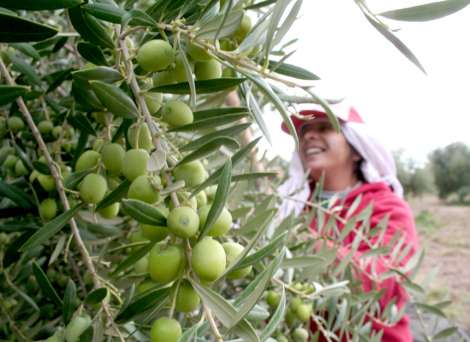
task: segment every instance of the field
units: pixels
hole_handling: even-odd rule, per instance
[[[421,244],[427,250],[420,274],[421,279],[432,278],[429,283],[429,299],[434,302],[450,299],[454,303],[445,310],[450,318],[466,331],[470,331],[470,206],[451,205],[443,203],[433,196],[428,196],[421,198],[414,198],[409,201],[415,216]]]

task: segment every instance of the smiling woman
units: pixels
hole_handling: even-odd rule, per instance
[[[399,310],[405,305],[408,296],[397,278],[384,276],[379,282],[371,273],[382,276],[393,268],[404,266],[416,251],[418,244],[412,213],[407,204],[402,198],[403,190],[396,176],[395,164],[391,155],[368,131],[361,117],[354,108],[346,105],[340,105],[332,108],[341,126],[341,131],[336,131],[322,108],[302,111],[292,119],[300,140],[299,151],[294,152],[289,171],[289,178],[278,190],[284,197],[295,192],[294,201],[287,200],[282,203],[280,209],[281,215],[286,216],[292,212],[298,214],[304,210],[310,210],[304,205],[307,200],[321,200],[328,208],[328,218],[323,221],[335,220],[340,233],[351,219],[371,208],[369,236],[360,236],[359,248],[353,246],[357,240],[358,230],[354,229],[341,240],[337,255],[339,261],[349,255],[362,266],[356,271],[355,277],[362,285],[362,292],[383,291],[379,302],[381,311],[394,302]],[[412,341],[408,317],[404,316],[394,324],[386,324],[380,320],[380,314],[368,316],[374,332],[383,331],[382,341]],[[402,260],[396,260],[392,255],[392,247],[389,255],[384,255],[379,258],[363,258],[364,254],[371,252],[372,246],[381,247],[393,245],[397,234],[404,238],[404,244],[396,248],[403,250],[408,246]],[[333,248],[334,237],[329,235],[320,223],[314,219],[308,224],[315,240],[319,241],[318,248],[323,245]],[[385,218],[389,218],[383,234],[371,234]],[[315,321],[311,326],[312,331],[321,330]],[[305,183],[304,173],[309,178]],[[321,181],[321,192],[317,188]],[[287,128],[283,126],[283,131],[288,132]],[[315,193],[319,198],[312,198]]]

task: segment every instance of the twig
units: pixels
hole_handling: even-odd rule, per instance
[[[206,317],[210,325],[212,331],[215,336],[217,342],[223,342],[223,339],[218,329],[214,319],[210,310],[203,302],[203,306]]]

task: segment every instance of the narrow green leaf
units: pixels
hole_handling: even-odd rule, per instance
[[[315,267],[320,264],[324,264],[326,262],[325,258],[324,258],[320,256],[312,255],[310,256],[304,256],[289,258],[284,259],[284,260],[281,266],[283,268],[298,268]]]
[[[12,9],[17,9],[37,11],[44,10],[51,10],[67,8],[73,7],[81,4],[83,0],[13,0],[0,0],[0,6]]]
[[[149,15],[145,12],[141,10],[137,9],[132,9],[124,14],[121,21],[121,25],[126,26],[129,22],[129,25],[134,26],[146,26],[155,27],[157,26],[157,22]]]
[[[80,171],[74,172],[66,176],[64,183],[65,188],[72,189],[74,189],[87,175],[93,171],[93,169],[88,169]]]
[[[283,286],[282,289],[280,301],[276,309],[269,322],[264,328],[261,334],[261,341],[266,341],[271,334],[276,330],[280,322],[283,320],[286,308],[286,299],[285,290]]]
[[[458,332],[458,328],[454,326],[455,327],[452,327],[446,328],[442,330],[435,335],[434,335],[432,339],[433,341],[442,339],[447,338],[457,333]]]
[[[55,235],[56,235],[79,210],[84,204],[79,204],[72,208],[67,211],[56,217],[50,221],[33,234],[20,249],[23,252],[36,247],[51,239]]]
[[[164,214],[157,208],[151,205],[139,200],[131,199],[123,199],[121,203],[124,211],[128,215],[132,217],[141,223],[159,226],[166,226],[166,219]]]
[[[157,304],[163,302],[168,296],[172,287],[167,287],[165,288],[160,288],[153,290],[143,296],[139,297],[120,312],[115,319],[115,322],[119,324],[124,323],[132,319],[136,316],[144,313],[149,310],[154,308]]]
[[[386,38],[406,57],[426,75],[426,71],[412,51],[386,27],[374,17],[364,5],[360,3],[358,4],[367,20],[376,28],[378,32],[379,32]]]
[[[34,201],[24,192],[24,190],[0,180],[0,197],[4,197],[9,198],[14,202],[20,206],[24,208],[31,208],[35,207]]]
[[[250,152],[261,138],[259,137],[254,140],[235,153],[231,158],[232,163],[232,167],[234,167],[250,153]],[[191,197],[196,195],[199,192],[209,186],[216,183],[218,180],[222,171],[223,167],[219,167],[215,172],[211,174],[209,178],[201,184],[196,187],[192,193]]]
[[[379,15],[392,19],[406,21],[426,21],[438,19],[444,17],[461,10],[470,4],[470,0],[446,0],[444,1],[440,1],[399,9],[379,13]]]
[[[116,202],[120,201],[127,193],[131,182],[130,181],[126,179],[117,187],[111,192],[107,195],[106,195],[104,199],[97,204],[96,210],[98,210],[109,206]]]
[[[58,30],[52,27],[41,24],[25,19],[19,17],[15,15],[6,13],[3,10],[0,14],[0,42],[4,42],[8,43],[15,42],[24,42],[41,41],[54,36],[58,33]]]
[[[62,301],[53,287],[46,275],[42,269],[36,262],[37,261],[33,261],[32,264],[32,269],[39,286],[45,297],[50,299],[51,300],[57,305],[61,307],[63,305]]]
[[[214,117],[220,117],[224,115],[240,114],[244,113],[248,113],[248,108],[246,107],[225,107],[221,108],[217,108],[211,109],[206,110],[196,111],[193,112],[194,122],[200,121],[201,120],[205,120]]]
[[[276,209],[272,208],[263,210],[258,202],[258,205],[252,219],[248,220],[239,230],[238,233],[243,235],[254,231],[258,231],[259,227],[264,225],[264,224],[268,219],[272,219],[272,218],[275,213]]]
[[[214,128],[218,126],[226,125],[232,123],[248,116],[249,116],[249,113],[242,113],[238,114],[234,114],[226,115],[218,117],[213,117],[197,121],[190,124],[181,126],[170,130],[170,132],[181,132],[198,130],[210,128]]]
[[[195,109],[196,105],[197,95],[195,82],[195,78],[193,74],[193,69],[190,63],[186,54],[186,53],[183,52],[179,54],[179,58],[182,60],[185,72],[186,80],[188,80],[188,83],[190,91],[190,107]]]
[[[202,324],[199,323],[192,325],[190,328],[186,329],[178,341],[179,342],[190,342],[195,341],[194,337],[197,332],[197,331],[201,325]]]
[[[17,57],[13,54],[9,52],[9,56],[13,65],[13,68],[22,74],[23,74],[30,84],[40,86],[41,84],[41,79],[36,72],[36,70],[31,64],[24,61],[24,60]]]
[[[69,278],[67,284],[64,295],[63,304],[63,319],[65,326],[69,322],[72,317],[74,310],[75,312],[76,304],[77,300],[76,287],[75,283]]]
[[[298,18],[298,15],[302,6],[302,0],[297,0],[291,8],[284,21],[277,30],[276,34],[273,40],[273,46],[277,46],[283,39],[294,23]]]
[[[240,25],[243,15],[243,10],[232,10],[226,17],[224,12],[216,16],[206,23],[204,25],[200,31],[198,31],[196,37],[199,39],[212,39],[228,37],[234,33]]]
[[[290,2],[289,0],[278,0],[275,5],[270,19],[269,20],[269,26],[266,33],[266,37],[264,46],[264,50],[265,58],[268,59],[270,53],[272,48],[274,36],[277,30],[278,25]]]
[[[88,119],[83,113],[78,113],[74,115],[67,117],[67,121],[75,128],[79,130],[87,133],[90,135],[96,135],[96,132],[90,121]]]
[[[91,86],[98,98],[101,102],[109,111],[118,116],[125,118],[136,118],[139,114],[138,110],[132,99],[123,91],[115,85],[109,84],[99,81],[90,81]]]
[[[228,89],[237,86],[246,80],[243,78],[218,78],[220,79],[203,80],[195,81],[196,90],[198,94],[203,94],[212,93]],[[190,94],[191,92],[190,87],[188,82],[183,82],[181,83],[158,86],[151,89],[150,91],[155,92],[167,93],[174,94]]]
[[[274,177],[278,175],[278,172],[252,172],[248,173],[241,174],[235,175],[233,175],[232,180],[232,182],[237,182],[251,180],[267,177]]]
[[[79,53],[83,58],[92,63],[96,65],[105,65],[103,66],[109,65],[101,49],[97,46],[91,43],[85,42],[79,42],[77,45],[77,49]]]
[[[235,325],[242,320],[245,315],[254,307],[259,300],[263,294],[267,286],[270,282],[274,274],[277,270],[285,254],[285,249],[283,249],[275,259],[268,265],[266,269],[255,278],[239,296],[235,302],[235,306],[237,306],[237,315],[231,325]]]
[[[84,301],[85,303],[90,305],[94,305],[98,304],[104,300],[108,294],[108,289],[104,287],[102,287],[94,290],[88,294]]]
[[[79,32],[83,39],[104,48],[108,48],[113,49],[115,44],[108,34],[106,27],[100,22],[91,16],[82,9],[81,6],[76,6],[68,9],[69,17],[73,26],[77,32]]]
[[[242,90],[245,95],[245,98],[251,113],[252,113],[255,120],[266,139],[267,139],[268,143],[272,144],[271,136],[270,131],[265,122],[263,112],[257,100],[254,96],[250,88],[246,87],[246,85],[242,85]]]
[[[65,81],[70,79],[71,77],[71,72],[75,69],[71,68],[66,69],[58,71],[50,74],[44,77],[47,81],[48,81],[49,85],[46,91],[46,93],[48,93],[54,90],[58,87]]]
[[[138,261],[150,252],[151,248],[152,249],[156,242],[151,241],[146,244],[140,248],[139,248],[135,250],[126,257],[123,261],[119,263],[115,270],[111,273],[114,275],[118,274],[119,272],[123,271],[132,266]]]
[[[16,86],[0,85],[0,106],[8,104],[14,101],[19,97],[24,95],[28,92],[28,88],[24,86]]]
[[[220,215],[225,206],[229,192],[230,188],[231,180],[232,164],[229,158],[225,163],[220,177],[216,193],[212,204],[208,214],[204,225],[201,230],[200,234],[199,239],[201,239],[207,235],[207,233],[216,221]]]
[[[116,70],[112,68],[105,66],[98,66],[96,67],[83,69],[73,72],[72,74],[74,78],[78,78],[86,81],[93,80],[99,80],[107,83],[111,83],[119,81],[123,79],[122,75]]]
[[[82,6],[82,9],[97,18],[106,21],[117,24],[121,24],[122,17],[126,12],[114,4],[102,2],[102,3],[99,2],[95,3],[89,3]]]
[[[186,151],[193,150],[199,148],[203,146],[207,143],[215,139],[215,138],[227,136],[232,137],[230,136],[235,136],[243,131],[249,127],[252,123],[245,123],[233,126],[213,132],[205,135],[181,147],[180,151]]]
[[[34,59],[35,60],[39,60],[41,57],[38,52],[31,44],[27,43],[14,43],[9,45],[20,51],[24,54]]]
[[[221,323],[226,327],[231,327],[233,322],[236,317],[237,311],[230,303],[217,293],[211,289],[203,286],[191,280],[193,287],[203,301],[210,309]],[[242,319],[242,321],[231,330],[240,336],[245,341],[259,341],[259,339],[250,323],[246,319]]]
[[[240,146],[237,140],[233,138],[226,136],[228,137],[223,137],[215,138],[211,140],[201,147],[193,152],[187,155],[181,160],[176,164],[179,165],[202,158],[218,150],[221,146],[225,146],[231,149],[238,149]]]
[[[291,64],[283,63],[279,63],[270,59],[269,64],[269,69],[277,73],[291,77],[304,80],[321,80],[318,76],[305,69]]]
[[[271,5],[272,4],[276,2],[278,0],[264,0],[266,1],[261,1],[259,2],[246,7],[245,6],[245,10],[257,9],[260,8]]]
[[[422,310],[433,314],[437,316],[439,316],[443,318],[447,318],[444,312],[439,308],[435,306],[423,303],[414,303],[414,305],[418,308]]]
[[[84,108],[84,111],[91,112],[104,110],[104,107],[94,92],[90,88],[89,83],[79,79],[75,79],[72,83],[72,94],[77,104]]]
[[[284,232],[271,241],[270,243],[262,248],[256,252],[247,256],[243,259],[235,266],[231,268],[231,272],[254,264],[268,256],[272,255],[279,246],[284,240],[287,235],[287,232]]]

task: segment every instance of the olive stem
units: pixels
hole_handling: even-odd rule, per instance
[[[223,342],[223,339],[218,329],[214,319],[212,315],[211,311],[203,302],[203,306],[206,317],[210,325],[212,331],[215,336],[217,342]]]
[[[119,46],[122,52],[126,69],[128,76],[128,81],[130,82],[130,86],[135,98],[136,99],[144,117],[144,119],[149,127],[152,137],[155,146],[157,150],[162,150],[161,146],[158,127],[153,119],[143,96],[135,74],[133,69],[133,65],[132,61],[130,57],[129,50],[126,44],[125,39],[119,38]],[[116,34],[118,37],[120,36],[119,29],[116,28]]]
[[[28,125],[45,158],[52,176],[55,182],[57,191],[65,212],[71,209],[66,196],[63,183],[61,179],[59,169],[53,160],[43,139],[22,97],[18,97],[16,101],[20,110]],[[92,275],[95,288],[99,288],[101,284],[95,268],[87,249],[81,237],[75,220],[72,217],[69,221],[74,239],[84,262],[88,270]],[[0,73],[3,74],[8,84],[13,86],[16,84],[12,78],[1,57],[0,59]],[[125,341],[116,325],[110,312],[107,303],[103,303],[103,308],[107,315],[110,323],[119,336],[121,341]]]

